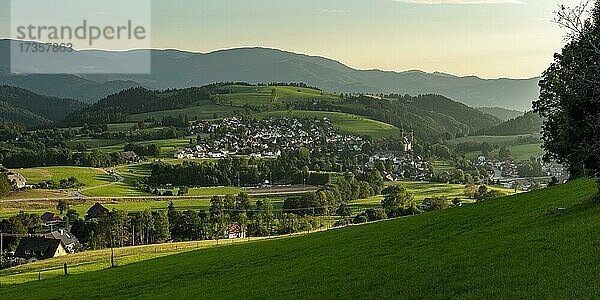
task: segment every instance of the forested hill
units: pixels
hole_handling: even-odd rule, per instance
[[[52,121],[57,122],[61,121],[69,114],[85,107],[85,104],[75,100],[50,97],[37,94],[27,90],[12,86],[0,85],[0,101],[2,105],[3,118],[10,121],[20,122],[29,125],[38,125]]]
[[[481,130],[488,129],[502,122],[495,117],[486,114],[440,95],[420,95],[415,97],[407,95],[389,95],[384,97],[362,96],[346,96],[342,101],[324,102],[326,101],[295,103],[293,107],[309,110],[321,110],[338,111],[360,115],[397,126],[409,130],[414,130],[416,135],[422,140],[434,141],[441,138],[446,139],[451,139],[458,136],[465,136]]]
[[[31,127],[43,126],[52,123],[52,121],[48,119],[24,109],[17,107],[11,106],[7,103],[3,101],[0,101],[0,123],[9,122],[14,122],[22,124],[26,124]]]
[[[224,83],[179,90],[154,91],[139,87],[126,90],[110,96],[83,110],[70,115],[65,122],[66,125],[101,124],[132,121],[131,115],[157,111],[158,121],[162,117],[181,117],[186,116],[191,119],[197,116],[193,114],[202,108],[226,111],[231,115],[234,111],[250,114],[263,111],[279,111],[298,110],[343,112],[362,116],[390,124],[408,130],[413,130],[420,139],[435,141],[440,138],[450,139],[459,136],[463,136],[487,129],[501,123],[499,119],[442,96],[436,95],[405,96],[397,95],[381,96],[336,94],[301,86],[281,85],[252,85],[245,83],[230,84]]]
[[[532,112],[528,112],[523,115],[513,119],[511,119],[496,126],[488,130],[481,132],[486,135],[502,136],[527,134],[538,133],[542,130],[543,120],[537,113]]]
[[[64,123],[68,125],[80,125],[84,123],[93,124],[103,124],[123,122],[128,120],[129,115],[133,114],[183,108],[195,102],[210,100],[210,93],[213,86],[206,86],[208,87],[192,88],[177,90],[154,91],[141,87],[131,88],[109,96],[103,99],[89,107],[70,115],[65,119]]]

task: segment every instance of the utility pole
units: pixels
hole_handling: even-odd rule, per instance
[[[3,237],[4,233],[0,233],[0,269],[3,265]]]
[[[114,267],[114,252],[113,243],[113,239],[112,228],[110,232],[111,246],[111,267],[115,268]]]

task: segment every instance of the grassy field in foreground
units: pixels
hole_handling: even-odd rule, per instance
[[[361,226],[354,226],[292,238],[202,249],[142,261],[115,268],[57,277],[34,282],[0,287],[0,292],[6,299],[45,299],[62,297],[67,286],[71,295],[83,295],[87,298],[283,298],[370,298],[595,298],[600,285],[596,277],[600,270],[600,259],[597,254],[600,243],[600,207],[595,181],[582,179],[561,186],[445,210]]]
[[[369,136],[376,138],[390,137],[391,136],[396,137],[400,136],[400,130],[396,127],[388,124],[363,117],[346,113],[332,112],[306,111],[275,111],[271,112],[260,113],[256,115],[257,118],[280,117],[295,117],[300,118],[309,117],[322,118],[326,117],[331,120],[333,126],[342,131],[348,132],[356,135]]]
[[[68,266],[69,274],[80,274],[110,268],[110,260],[111,254],[110,249],[101,249],[103,250],[86,251],[72,255],[59,257],[51,260],[39,261],[35,263],[26,264],[9,269],[0,270],[0,284],[16,284],[38,280],[38,272],[41,279],[46,279],[63,275],[63,264],[67,262]],[[115,266],[122,266],[137,262],[194,250],[201,248],[229,245],[236,243],[244,243],[257,240],[257,238],[250,239],[226,240],[220,240],[217,246],[217,241],[212,240],[137,246],[133,247],[115,248]]]

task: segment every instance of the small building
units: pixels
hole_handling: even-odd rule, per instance
[[[20,258],[30,262],[52,258],[67,255],[68,253],[61,239],[53,239],[42,237],[23,237],[18,245],[14,255],[16,258]]]
[[[21,189],[26,187],[27,183],[27,181],[25,177],[18,173],[13,173],[11,172],[6,174],[9,181],[16,186],[17,189]]]
[[[246,233],[243,229],[239,224],[234,224],[229,226],[228,227],[226,231],[227,237],[229,239],[245,238],[246,237]]]
[[[86,213],[85,218],[87,220],[98,219],[102,219],[107,217],[109,213],[109,209],[100,204],[100,203],[96,202]]]
[[[61,240],[64,246],[68,253],[74,253],[80,249],[81,245],[78,239],[73,234],[68,231],[63,229],[58,229],[60,230],[53,231],[49,233],[45,234],[45,237],[51,239],[56,239]]]
[[[136,163],[140,161],[140,158],[135,152],[131,151],[126,151],[119,154],[122,160],[128,163]]]
[[[40,218],[42,222],[42,225],[46,226],[50,226],[55,225],[62,222],[63,221],[61,217],[58,215],[54,213],[50,212],[44,212],[46,213],[42,214]]]
[[[180,149],[177,149],[173,156],[173,158],[178,159],[184,159],[185,153],[185,152],[182,148],[178,148]]]

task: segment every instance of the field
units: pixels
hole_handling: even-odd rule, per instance
[[[317,298],[400,298],[407,297],[430,298],[595,298],[600,285],[596,279],[600,269],[597,252],[600,239],[596,233],[600,225],[600,206],[593,196],[598,192],[594,181],[583,179],[561,186],[430,213],[360,226],[354,226],[292,238],[258,241],[253,243],[202,249],[132,263],[116,268],[51,278],[36,282],[1,286],[0,293],[8,299],[45,299],[62,297],[67,286],[71,295],[83,295],[87,298]],[[10,282],[10,276],[2,282]]]
[[[260,113],[256,115],[257,118],[280,117],[292,117],[303,118],[307,117],[322,118],[326,117],[326,118],[330,119],[334,127],[342,131],[357,135],[368,136],[375,138],[394,137],[400,137],[400,130],[396,127],[388,124],[363,117],[346,113],[330,112],[304,111],[276,111],[272,112]]]
[[[475,200],[466,198],[464,193],[465,185],[457,184],[448,184],[431,182],[417,181],[403,181],[401,182],[390,182],[386,185],[395,185],[400,184],[407,188],[413,195],[415,199],[419,201],[436,196],[445,196],[449,199],[459,198],[464,203],[471,203]],[[384,196],[380,195],[365,199],[355,200],[350,202],[349,206],[355,214],[363,211],[366,209],[380,206]],[[508,195],[514,194],[514,190],[497,187],[491,187],[492,189],[500,191]]]
[[[246,106],[257,107],[264,107],[269,105],[271,101],[271,92],[273,88],[277,91],[277,97],[276,104],[290,101],[309,100],[335,100],[340,98],[336,95],[328,92],[323,92],[307,88],[302,88],[282,86],[273,87],[265,86],[238,86],[234,85],[227,88],[231,90],[231,94],[219,94],[219,100],[223,105],[218,105],[208,101],[200,101],[186,108],[139,114],[130,116],[129,120],[133,122],[138,121],[142,121],[151,118],[159,120],[166,116],[177,117],[187,115],[190,120],[195,118],[202,119],[213,119],[231,116],[235,112],[243,112]]]
[[[523,145],[510,146],[506,148],[510,149],[509,150],[513,159],[516,161],[528,160],[532,157],[539,157],[544,155],[545,151],[541,148],[542,144],[527,144]],[[465,155],[465,159],[474,159],[480,155],[481,155],[481,152],[474,151],[476,152],[470,152]],[[499,149],[494,149],[496,150],[491,151],[489,155],[498,156]]]
[[[57,167],[43,167],[35,168],[15,169],[14,171],[19,173],[24,176],[29,184],[33,184],[49,180],[53,180],[54,182],[58,182],[62,179],[67,179],[71,177],[75,177],[86,186],[83,187],[92,187],[108,183],[114,181],[114,178],[105,171],[105,170],[97,168],[61,166]]]
[[[454,139],[449,141],[450,143],[455,144],[465,142],[477,142],[482,143],[486,142],[490,144],[501,145],[511,145],[519,141],[519,139],[527,138],[531,138],[533,137],[538,138],[541,136],[538,134],[529,134],[525,135],[501,136],[471,136]]]
[[[22,265],[8,270],[4,270],[0,271],[0,284],[14,284],[28,282],[38,280],[38,276],[41,278],[46,279],[59,276],[64,274],[63,268],[63,264],[67,263],[69,267],[69,274],[78,274],[106,269],[110,267],[110,260],[111,254],[110,249],[105,249],[101,250],[89,251],[61,257],[51,260],[42,261],[35,263]],[[148,245],[120,248],[115,248],[115,265],[122,266],[137,262],[146,260],[204,248],[224,245],[231,245],[233,242],[238,243],[245,243],[257,240],[257,238],[222,242],[218,245],[216,241],[205,241],[183,242],[168,244]]]
[[[272,89],[276,90],[277,96],[276,103],[303,100],[336,100],[340,98],[337,95],[327,92],[306,88],[279,86],[275,87],[267,86],[232,86],[227,87],[232,90],[232,94],[226,94],[218,95],[222,103],[240,107],[247,105],[257,107],[266,106],[270,104],[272,96]]]
[[[186,138],[173,139],[155,140],[151,140],[134,143],[136,144],[145,145],[154,144],[158,144],[161,148],[160,158],[172,158],[174,153],[177,148],[182,147],[190,147],[190,138],[194,139],[197,137],[184,137]],[[119,143],[94,148],[108,153],[122,152],[127,143],[120,141]]]
[[[206,198],[184,199],[114,199],[109,201],[105,200],[101,201],[108,208],[128,211],[157,210],[166,210],[171,200],[178,210],[208,210],[210,203],[208,197],[215,195],[237,194],[244,190],[234,187],[205,187],[203,188],[189,188],[188,196],[206,196]],[[125,180],[114,184],[101,186],[97,188],[81,191],[86,196],[116,197],[127,196],[152,196],[133,187],[132,182],[148,174],[148,164],[120,166],[118,170]],[[387,184],[401,184],[414,194],[417,200],[422,200],[427,197],[438,196],[446,196],[450,199],[459,198],[465,202],[473,201],[464,197],[464,185],[456,184],[447,184],[418,181],[401,181]],[[56,200],[40,200],[36,201],[0,203],[0,218],[5,218],[13,215],[22,210],[40,214],[46,211],[56,212]],[[376,196],[365,199],[355,200],[349,204],[354,213],[359,213],[368,208],[380,207],[382,196]],[[9,199],[36,198],[67,196],[65,192],[44,190],[29,190]],[[74,200],[70,207],[83,215],[96,200]],[[278,210],[282,208],[285,197],[270,196],[274,209]],[[493,188],[509,194],[513,193],[512,189]],[[253,196],[252,205],[258,198],[262,198],[265,196]],[[170,190],[176,195],[178,189],[174,188]],[[160,189],[162,193],[166,189]]]
[[[234,111],[242,111],[243,109],[236,107],[216,105],[203,101],[189,107],[181,109],[169,110],[153,112],[131,115],[129,118],[130,121],[143,121],[148,118],[152,118],[156,120],[160,120],[166,116],[177,117],[187,115],[190,120],[194,118],[203,119],[208,119],[221,118],[231,116]]]

